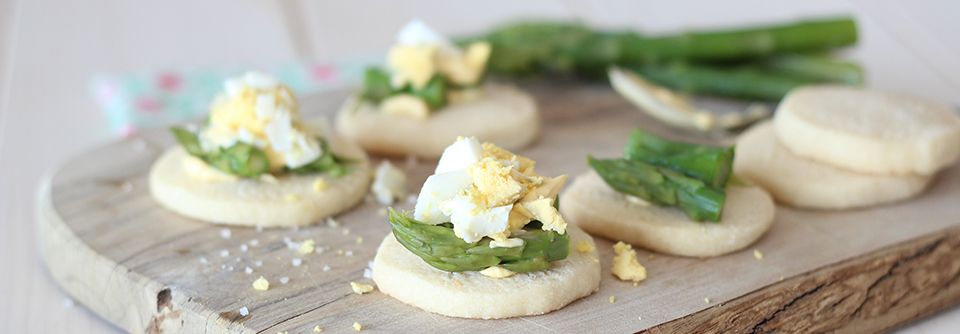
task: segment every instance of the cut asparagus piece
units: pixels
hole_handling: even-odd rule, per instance
[[[687,216],[696,221],[709,221],[716,222],[720,220],[726,196],[722,191],[710,187],[699,180],[685,176],[678,172],[665,168],[658,167],[641,161],[625,159],[598,159],[588,156],[588,163],[608,185],[615,190],[622,193],[635,196],[658,205],[676,206],[685,212]]]
[[[704,182],[712,187],[722,189],[730,176],[734,157],[734,147],[718,147],[686,143],[668,140],[654,135],[638,128],[631,135],[625,150],[625,158],[644,162],[658,166],[668,168]]]
[[[561,260],[567,257],[569,250],[569,235],[536,229],[529,229],[516,237],[524,241],[523,246],[490,248],[488,237],[476,243],[468,243],[457,237],[449,224],[431,225],[417,221],[398,211],[390,208],[388,216],[394,236],[399,243],[432,266],[441,270],[454,272],[461,271],[479,271],[495,265],[499,265],[515,272],[525,272],[543,270],[550,267],[551,262]]]

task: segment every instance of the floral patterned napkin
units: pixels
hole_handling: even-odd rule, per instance
[[[111,131],[120,136],[128,136],[141,129],[165,126],[197,118],[205,113],[214,96],[221,90],[224,79],[252,69],[272,74],[299,95],[303,95],[360,84],[363,69],[372,62],[349,62],[309,63],[289,63],[265,67],[223,67],[189,70],[177,70],[95,75],[91,83],[91,92],[96,102],[104,112],[110,124]]]

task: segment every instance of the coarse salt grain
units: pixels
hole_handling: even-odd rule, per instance
[[[244,273],[249,275],[253,273],[253,269],[250,267],[248,266],[244,268]]]
[[[230,239],[232,235],[232,231],[230,229],[224,228],[220,230],[220,237],[223,239]]]
[[[249,310],[248,308],[244,306],[239,309],[239,315],[243,317],[249,315]]]
[[[289,283],[290,278],[285,276],[279,278],[279,282],[282,284],[286,284]]]
[[[322,270],[323,272],[327,272],[331,270],[332,269],[329,265],[325,265],[322,268]]]
[[[225,249],[220,251],[220,256],[223,257],[228,257],[230,254],[229,250],[225,250]]]
[[[302,263],[302,259],[300,258],[294,258],[291,260],[291,264],[295,267],[299,267]]]

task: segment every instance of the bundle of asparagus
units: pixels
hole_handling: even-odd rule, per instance
[[[831,82],[856,85],[863,82],[862,70],[854,63],[833,59],[821,53],[825,51],[854,44],[857,39],[856,23],[850,18],[832,18],[777,25],[708,32],[692,32],[663,36],[646,36],[630,31],[614,32],[596,31],[580,24],[557,22],[524,22],[502,26],[482,35],[460,39],[464,43],[479,40],[489,41],[493,48],[488,69],[493,73],[504,75],[525,75],[541,73],[573,74],[589,78],[602,78],[611,65],[629,68],[661,85],[687,92],[766,100],[777,100],[793,87],[816,82]]]
[[[716,222],[720,220],[726,197],[724,189],[730,176],[734,153],[734,147],[715,147],[677,142],[658,137],[639,129],[634,131],[626,148],[624,158],[616,159],[598,159],[588,156],[588,163],[609,186],[619,192],[637,197],[655,204],[680,207],[692,220]]]

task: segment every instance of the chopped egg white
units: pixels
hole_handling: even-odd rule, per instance
[[[250,144],[262,149],[267,155],[271,169],[275,171],[284,167],[295,168],[310,163],[323,153],[315,134],[307,133],[300,121],[297,104],[290,89],[268,75],[257,72],[248,72],[242,76],[227,80],[224,85],[224,92],[217,96],[211,106],[208,125],[197,133],[204,150],[210,150],[229,147],[238,142]]]
[[[489,243],[489,247],[494,248],[500,247],[507,248],[518,247],[523,246],[524,242],[523,239],[515,238],[509,238],[502,240],[493,240]]]
[[[384,160],[378,167],[375,172],[375,176],[372,184],[371,189],[377,200],[380,204],[387,205],[393,204],[397,200],[403,198],[406,194],[406,175],[401,169],[397,168],[388,161]]]
[[[444,150],[434,174],[427,178],[418,196],[414,212],[414,218],[427,224],[453,223],[455,235],[468,242],[475,242],[487,236],[498,242],[494,245],[510,245],[523,240],[510,241],[509,236],[520,231],[531,220],[541,220],[544,229],[565,233],[566,224],[553,205],[555,197],[567,177],[547,178],[536,174],[533,170],[534,162],[527,158],[517,156],[490,143],[481,143],[474,137],[461,138]]]

